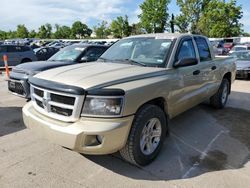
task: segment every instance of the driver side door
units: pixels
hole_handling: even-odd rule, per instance
[[[173,72],[175,72],[174,76],[173,83],[171,84],[173,88],[172,93],[170,95],[169,106],[172,116],[175,116],[189,109],[198,104],[203,100],[200,91],[202,83],[202,77],[199,70],[199,64],[195,64],[197,65],[186,66],[175,68],[174,68]],[[190,37],[185,37],[179,44],[176,53],[174,64],[185,58],[194,58],[198,59],[197,53],[194,46],[194,42],[192,38]]]

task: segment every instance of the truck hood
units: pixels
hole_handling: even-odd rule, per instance
[[[245,60],[247,61],[241,60],[239,60],[236,62],[237,70],[239,70],[248,69],[246,68],[250,69],[250,61]]]
[[[17,72],[30,74],[39,72],[54,68],[55,68],[72,64],[72,62],[58,61],[34,61],[36,62],[32,62],[21,64],[13,68],[13,72]]]
[[[118,84],[136,80],[152,77],[158,76],[166,74],[166,68],[146,67],[139,66],[135,65],[115,63],[109,63],[93,62],[95,63],[90,63],[73,65],[54,69],[39,73],[35,77],[68,85],[77,86],[86,89],[95,89],[107,87]]]

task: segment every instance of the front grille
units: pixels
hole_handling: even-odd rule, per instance
[[[20,83],[22,82],[20,82],[9,80],[8,83],[8,87],[9,91],[10,91],[19,95],[20,95],[24,96],[25,94],[24,88],[22,84]]]
[[[63,121],[70,122],[75,121],[80,117],[81,109],[83,104],[84,96],[70,94],[60,93],[53,91],[41,88],[31,85],[31,97],[34,107],[40,112],[50,117]]]
[[[64,96],[59,95],[55,94],[51,94],[51,96],[50,96],[52,101],[59,102],[57,103],[62,103],[72,105],[74,105],[75,99],[74,97]]]
[[[68,117],[72,115],[73,110],[67,109],[62,108],[54,106],[51,106],[51,111],[58,114],[66,116],[68,116]]]
[[[40,97],[43,97],[44,95],[43,91],[38,89],[34,88],[34,93]]]

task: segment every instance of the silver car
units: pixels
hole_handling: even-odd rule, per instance
[[[31,48],[27,46],[11,45],[0,45],[0,67],[4,67],[3,56],[3,55],[7,55],[8,57],[8,65],[11,66],[15,66],[21,63],[29,62],[38,60],[34,53],[32,49]]]

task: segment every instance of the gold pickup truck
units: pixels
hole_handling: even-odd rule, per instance
[[[68,66],[45,71],[29,79],[31,86],[31,101],[23,107],[23,117],[25,125],[29,128],[33,129],[39,134],[55,143],[81,153],[88,154],[109,154],[119,151],[122,157],[130,163],[141,166],[149,164],[159,153],[168,131],[168,120],[208,99],[214,108],[224,108],[231,90],[231,85],[235,78],[236,66],[233,58],[215,58],[208,39],[202,36],[187,34],[163,34],[151,34],[128,37],[117,42],[106,51],[97,62]]]

